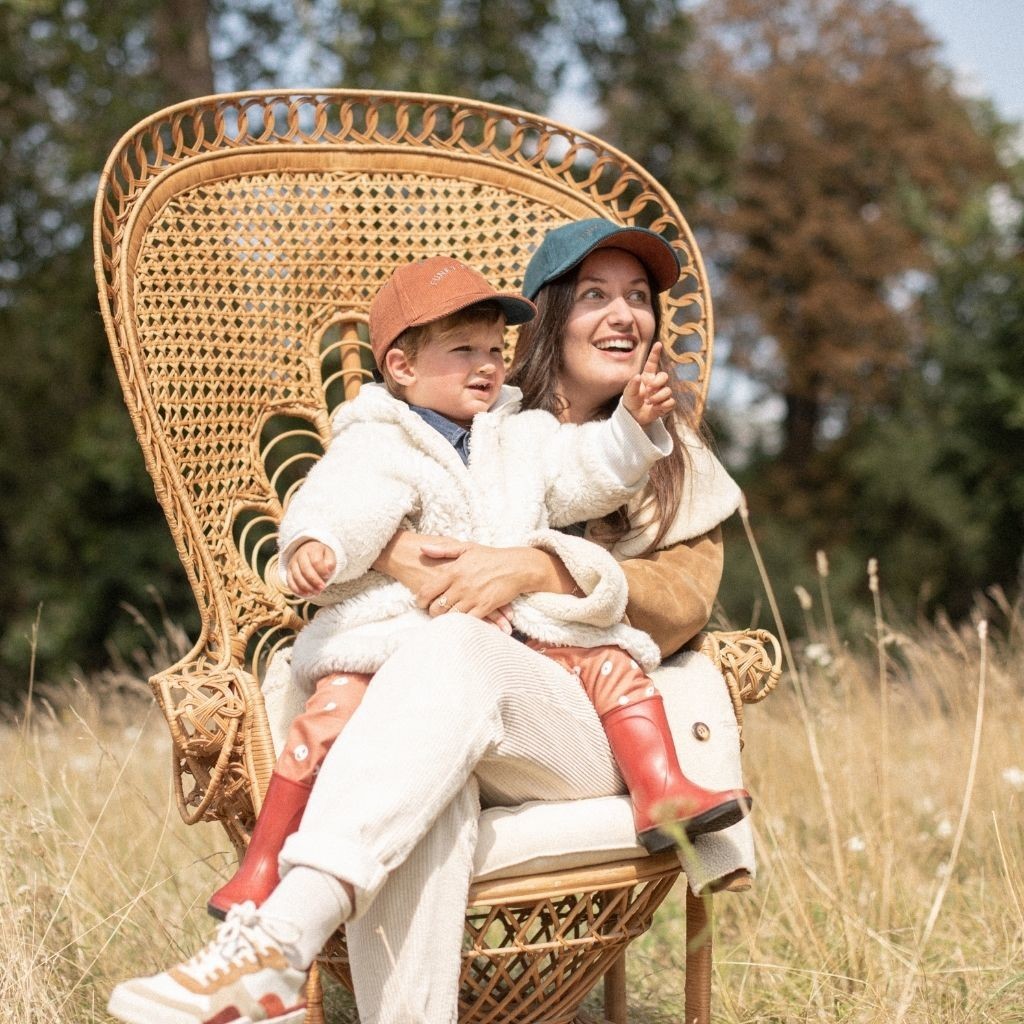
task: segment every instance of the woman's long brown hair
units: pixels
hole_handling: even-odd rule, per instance
[[[523,390],[523,409],[542,409],[559,417],[565,410],[564,402],[557,394],[557,384],[564,366],[563,352],[565,332],[574,303],[579,265],[545,285],[534,300],[538,310],[536,318],[520,327],[508,382]],[[672,453],[656,463],[649,474],[653,516],[640,523],[631,522],[625,505],[605,517],[595,532],[596,538],[609,545],[645,527],[652,520],[658,523],[656,535],[644,554],[655,551],[672,523],[681,500],[683,480],[688,464],[686,451],[680,440],[677,424],[678,419],[689,420],[691,404],[685,383],[678,380],[670,358],[663,351],[661,364],[682,401],[677,402],[677,414],[664,420],[673,442]],[[655,321],[654,340],[661,338],[662,309],[648,272]],[[596,418],[608,418],[620,400],[615,396],[601,407]]]

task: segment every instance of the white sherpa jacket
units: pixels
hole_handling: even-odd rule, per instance
[[[316,602],[325,605],[296,639],[292,662],[296,685],[308,689],[320,676],[337,671],[375,672],[409,630],[428,620],[407,588],[370,568],[399,527],[497,546],[532,545],[556,553],[584,592],[583,598],[552,594],[529,594],[513,600],[511,620],[522,633],[552,645],[592,647],[607,644],[623,647],[648,671],[659,663],[658,649],[647,635],[621,622],[628,596],[625,578],[613,557],[589,542],[551,529],[605,515],[637,494],[654,462],[671,451],[671,439],[659,420],[644,431],[621,405],[609,420],[579,425],[564,424],[540,410],[521,412],[519,390],[505,386],[494,408],[474,418],[469,465],[465,465],[449,441],[380,385],[367,385],[335,415],[332,444],[292,499],[280,528],[280,575],[284,579],[292,553],[306,540],[319,540],[333,551],[337,569]]]

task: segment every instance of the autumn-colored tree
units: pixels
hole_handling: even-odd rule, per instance
[[[891,401],[922,337],[915,300],[926,277],[934,268],[933,239],[979,191],[1001,176],[994,141],[972,115],[972,106],[955,92],[949,71],[939,62],[936,46],[907,4],[888,0],[709,0],[699,17],[707,27],[706,74],[737,112],[745,128],[733,194],[717,215],[715,254],[728,272],[719,306],[732,359],[784,400],[781,460],[791,486],[805,486],[815,450]]]

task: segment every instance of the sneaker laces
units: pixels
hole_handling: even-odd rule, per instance
[[[297,938],[298,930],[279,920],[270,921],[260,916],[254,902],[247,901],[233,906],[210,942],[179,968],[201,983],[209,983],[243,962],[259,963],[260,954],[270,951],[283,952],[283,948]]]

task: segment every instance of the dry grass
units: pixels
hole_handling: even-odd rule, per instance
[[[764,706],[747,710],[745,767],[754,799],[760,875],[750,894],[717,898],[714,1020],[725,1022],[847,1021],[860,1023],[957,1024],[1024,1022],[1024,758],[1021,705],[1024,694],[1024,645],[1017,611],[993,606],[999,628],[920,627],[912,633],[892,631],[879,618],[867,623],[860,656],[809,617],[810,640],[794,653],[796,671]],[[684,942],[682,899],[674,893],[675,907],[642,942],[631,968],[637,1001],[655,1007],[648,1021],[677,1020],[682,999]]]
[[[746,766],[755,801],[760,874],[752,893],[717,898],[714,1017],[721,1022],[1007,1022],[1024,1020],[1024,758],[1020,710],[1024,689],[1024,639],[1013,608],[992,606],[990,637],[983,643],[976,628],[921,627],[902,633],[870,618],[851,646],[836,636],[820,597],[808,613],[808,641],[793,652],[795,670],[766,704],[747,710]],[[0,725],[0,1022],[14,1024],[106,1021],[103,1005],[112,983],[188,954],[211,932],[202,901],[233,866],[229,845],[217,826],[184,827],[169,791],[169,739],[144,685],[123,672],[48,695],[29,720]],[[630,960],[633,1020],[651,1023],[681,1019],[684,950],[682,900],[675,894]],[[343,999],[332,1015],[334,1022],[353,1019]]]

